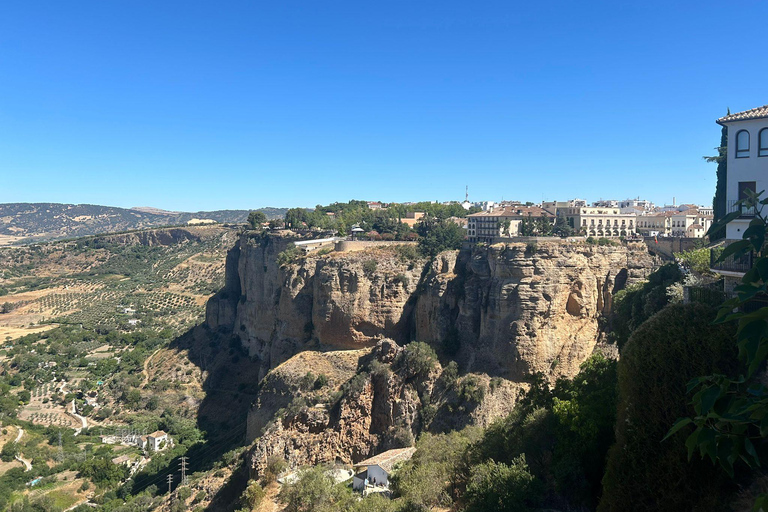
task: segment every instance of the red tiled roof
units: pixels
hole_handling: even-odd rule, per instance
[[[533,206],[510,206],[502,208],[496,208],[492,211],[484,211],[468,215],[468,217],[514,217],[529,216],[536,217],[545,216],[550,218],[554,218],[554,215],[547,211],[539,207]]]
[[[740,112],[727,115],[718,119],[717,123],[721,124],[729,122],[748,120],[764,118],[768,118],[768,104],[763,106]]]

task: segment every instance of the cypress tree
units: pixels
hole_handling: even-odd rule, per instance
[[[714,221],[721,219],[727,214],[726,193],[727,165],[727,128],[723,126],[721,132],[721,137],[720,146],[716,148],[718,152],[718,156],[704,157],[707,162],[713,163],[717,163],[716,180],[716,191],[713,199]],[[721,231],[711,238],[718,239],[725,237],[725,231]],[[726,114],[730,114],[729,108]]]

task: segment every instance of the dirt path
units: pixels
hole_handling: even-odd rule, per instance
[[[25,466],[27,472],[32,470],[32,466],[31,461],[24,459],[19,455],[15,455],[14,458]],[[19,430],[15,440],[12,442],[17,443],[21,440],[24,433],[24,429],[19,427]]]
[[[149,381],[149,377],[148,368],[150,363],[153,358],[161,349],[156,349],[145,361],[143,367],[142,373],[143,375],[143,379],[142,383],[140,387],[145,388]]]
[[[83,429],[87,429],[88,427],[87,419],[76,412],[76,403],[74,398],[71,403],[71,410],[70,414],[81,422],[81,427],[73,429],[75,430],[74,436],[77,436]]]

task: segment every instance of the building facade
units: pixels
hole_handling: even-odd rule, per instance
[[[557,215],[565,218],[567,224],[577,231],[587,236],[598,237],[609,237],[634,236],[636,232],[636,214],[623,214],[618,207],[569,207],[558,209]]]
[[[726,197],[726,214],[738,210],[737,201],[748,198],[748,191],[757,192],[768,189],[768,105],[757,108],[725,116],[716,122],[728,129]],[[743,209],[741,216],[728,224],[726,228],[726,240],[739,240],[755,215],[755,209]]]
[[[484,241],[491,242],[497,238],[504,237],[508,238],[522,236],[522,229],[523,221],[532,219],[536,221],[543,218],[552,224],[556,218],[553,214],[539,207],[518,205],[501,208],[492,208],[487,211],[467,215],[467,239],[471,242],[480,242]]]

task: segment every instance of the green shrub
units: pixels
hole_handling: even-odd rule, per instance
[[[331,477],[326,473],[326,469],[320,465],[309,469],[304,469],[299,472],[297,479],[294,483],[284,485],[279,496],[281,501],[286,504],[285,512],[301,512],[343,510],[348,509],[355,501],[351,493],[342,485],[335,485]]]
[[[588,244],[595,245],[597,244],[597,240],[591,236],[590,235],[587,239],[586,237],[586,243]]]
[[[375,273],[377,269],[378,265],[377,261],[375,260],[368,260],[363,263],[363,269],[366,273],[371,274]]]
[[[265,491],[258,482],[254,480],[250,480],[241,498],[241,504],[249,509],[258,508],[266,495]]]
[[[276,262],[279,267],[283,267],[291,264],[298,260],[301,254],[301,252],[297,246],[291,245],[277,255]]]
[[[666,291],[669,286],[682,280],[683,276],[676,264],[666,264],[649,275],[647,281],[641,284],[636,284],[617,292],[614,297],[614,302],[610,319],[611,333],[611,340],[621,348],[629,338],[630,334],[641,324],[664,307],[669,304],[669,298]]]
[[[498,463],[492,460],[472,467],[465,495],[467,505],[466,512],[484,512],[492,510],[498,512],[527,512],[537,506],[540,500],[540,490],[533,476],[528,470],[525,458],[522,454],[510,464]]]
[[[276,455],[272,455],[267,458],[266,467],[262,476],[262,481],[265,486],[275,481],[280,474],[287,468],[287,463],[283,458]]]
[[[406,378],[421,376],[426,376],[437,365],[437,356],[433,348],[426,343],[422,342],[412,342],[404,347],[396,362],[397,367],[402,370]]]
[[[686,393],[686,384],[692,378],[713,373],[734,374],[738,368],[733,326],[728,324],[712,325],[714,310],[699,304],[669,306],[645,322],[634,332],[623,350],[618,367],[619,398],[615,445],[610,450],[603,486],[603,496],[598,508],[599,512],[632,511],[726,510],[725,496],[730,489],[730,483],[725,474],[709,462],[695,458],[689,462],[684,441],[690,430],[683,429],[666,441],[660,442],[678,418],[695,415]]]
[[[393,278],[393,282],[401,284],[404,288],[408,286],[409,282],[409,278],[404,274],[400,273]]]
[[[189,487],[183,486],[185,487],[180,487],[177,492],[178,498],[183,501],[185,501],[189,499],[192,495],[192,491]]]
[[[468,375],[462,379],[459,385],[457,394],[462,402],[470,406],[475,406],[481,403],[485,395],[486,387],[476,375]]]

